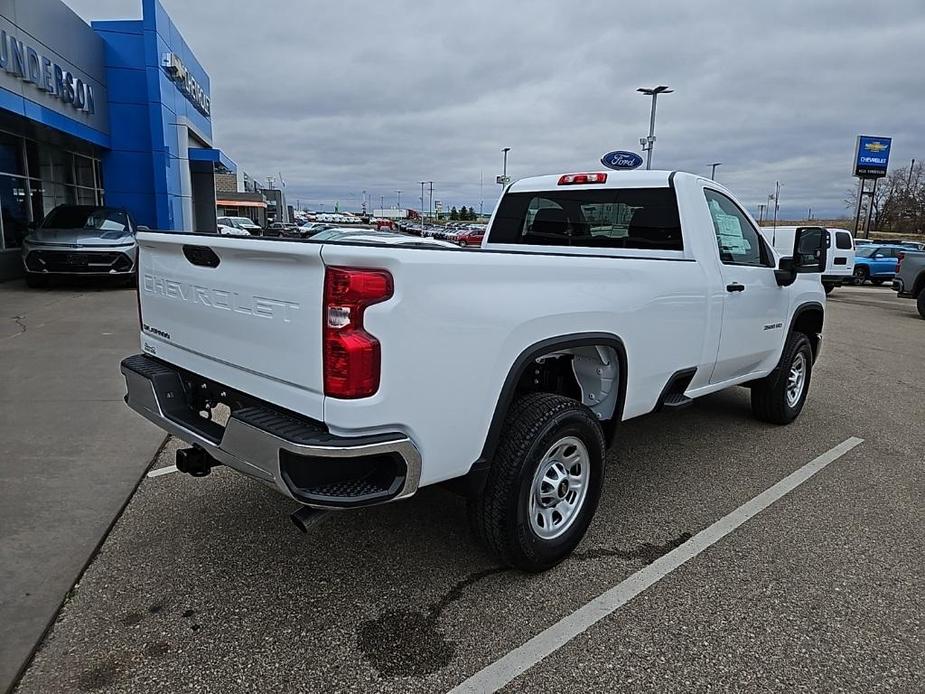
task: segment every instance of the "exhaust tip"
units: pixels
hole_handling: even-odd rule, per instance
[[[331,514],[331,512],[316,509],[306,506],[302,506],[289,516],[297,528],[303,533],[308,533],[310,529],[317,525]]]

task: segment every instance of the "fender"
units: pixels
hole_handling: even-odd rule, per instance
[[[790,321],[788,336],[795,331],[795,327],[801,315],[809,311],[817,311],[822,314],[824,323],[825,312],[824,307],[821,303],[815,301],[811,301],[799,305],[794,311]],[[813,360],[815,361],[821,349],[821,325],[820,331],[816,336],[808,335],[813,349]]]
[[[471,467],[469,476],[482,472],[486,472],[499,444],[505,417],[514,399],[516,386],[527,369],[538,357],[558,350],[584,346],[601,345],[613,348],[617,356],[620,372],[617,401],[611,423],[612,427],[622,420],[627,384],[627,363],[626,350],[622,339],[613,333],[590,332],[564,335],[546,339],[529,346],[516,358],[502,386],[480,457]]]

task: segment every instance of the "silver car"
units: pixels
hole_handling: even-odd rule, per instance
[[[53,209],[38,227],[28,234],[22,243],[22,255],[28,287],[45,286],[50,276],[65,276],[84,275],[121,277],[130,282],[135,280],[137,252],[135,234],[136,228],[129,214],[123,209],[96,206],[62,205]]]

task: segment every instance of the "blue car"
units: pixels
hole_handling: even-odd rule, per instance
[[[861,285],[868,280],[875,285],[880,285],[887,281],[891,281],[897,270],[898,260],[901,253],[911,250],[900,245],[872,244],[856,249],[853,281],[855,285]]]

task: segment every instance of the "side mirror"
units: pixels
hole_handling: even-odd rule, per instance
[[[821,227],[801,227],[796,230],[792,257],[781,258],[780,269],[775,272],[778,284],[782,286],[788,286],[794,282],[797,274],[806,273],[822,273],[826,267],[829,236],[826,229]]]

